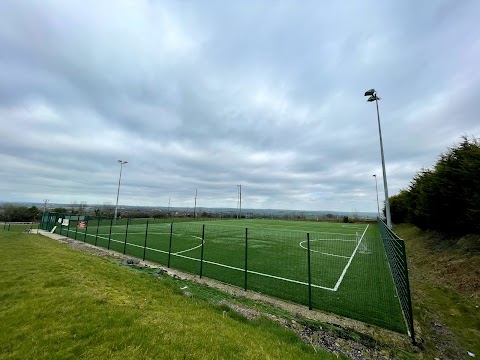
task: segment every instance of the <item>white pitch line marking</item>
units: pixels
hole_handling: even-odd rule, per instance
[[[308,286],[309,284],[306,282],[299,281],[259,272],[250,270],[247,270],[247,273],[259,275],[284,281]],[[235,267],[206,260],[202,262],[221,267],[228,268],[234,270],[245,272],[245,269]],[[172,256],[176,256],[195,261],[200,262],[200,259],[195,258],[179,254],[180,253],[171,253]],[[333,288],[326,287],[319,285],[311,284],[312,287],[326,290],[331,291],[337,291]],[[168,251],[161,250],[148,247],[145,248],[148,250],[161,253],[168,254]],[[127,243],[127,245],[140,248],[144,248],[143,246],[131,243]],[[122,243],[125,242],[113,239],[109,239],[113,242]],[[94,237],[97,235],[88,233],[85,235]],[[108,240],[108,237],[98,236],[98,238],[102,238]],[[193,250],[189,249],[185,251]]]
[[[360,245],[367,230],[369,225],[367,225],[360,239],[360,240],[355,248],[355,249],[349,260],[344,269],[341,275],[333,289],[333,291],[337,291],[341,283],[342,282],[347,270],[351,263]]]
[[[185,250],[179,251],[175,253],[171,253],[175,255],[175,254],[179,254],[187,252],[195,249],[201,247],[204,242],[201,237],[191,235],[193,236],[191,237],[201,240],[201,244],[200,244],[196,246]]]
[[[346,256],[329,253],[323,252],[316,250],[314,250],[310,249],[311,252],[313,252],[325,255],[344,258],[349,258],[349,256]],[[308,241],[305,240],[299,243],[300,247],[308,251],[308,248],[304,247],[302,244]],[[317,241],[323,241],[323,239],[313,239],[315,240],[310,240],[310,242]]]
[[[289,279],[273,275],[258,272],[250,270],[247,270],[247,273],[254,274],[267,277],[285,281],[299,284],[304,285],[310,285],[306,282],[298,281],[297,280]],[[206,260],[203,260],[204,263],[206,263],[235,270],[245,272],[245,269],[235,267]],[[200,259],[190,257],[183,255],[178,255],[173,253],[170,255],[173,255],[191,260],[195,261],[200,262]],[[334,289],[318,285],[311,284],[312,287],[319,288],[331,291],[335,291]],[[165,253],[169,253],[161,250],[153,249],[149,249],[151,250]]]

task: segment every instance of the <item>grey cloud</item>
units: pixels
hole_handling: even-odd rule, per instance
[[[46,196],[66,202],[85,200],[100,203],[114,200],[118,173],[117,159],[129,160],[123,175],[121,203],[167,206],[168,198],[184,207],[192,202],[194,188],[199,190],[201,206],[236,206],[236,185],[243,183],[246,207],[376,211],[373,172],[382,180],[375,105],[364,101],[363,92],[373,86],[379,91],[387,170],[391,195],[406,187],[417,170],[434,164],[436,157],[463,134],[480,136],[478,124],[480,79],[476,70],[480,54],[479,33],[475,18],[480,6],[474,1],[415,4],[411,3],[336,3],[263,1],[247,8],[242,4],[207,2],[200,6],[194,2],[78,2],[58,3],[5,1],[0,4],[0,152],[5,166],[0,169],[2,200],[40,201]]]

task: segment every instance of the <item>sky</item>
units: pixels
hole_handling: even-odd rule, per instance
[[[247,2],[220,1],[94,0],[2,0],[0,4],[0,201],[14,202],[115,204],[122,169],[119,205],[193,207],[196,190],[198,207],[238,207],[238,184],[242,190],[242,208],[377,212],[375,173],[381,208],[385,198],[376,104],[367,102],[363,92],[373,87],[377,90],[389,196],[398,194],[422,168],[433,167],[440,154],[459,142],[462,136],[480,137],[480,27],[478,23],[480,4],[477,0],[453,1],[286,1],[278,0]],[[121,167],[117,160],[129,161]]]

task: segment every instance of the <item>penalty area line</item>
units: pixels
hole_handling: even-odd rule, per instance
[[[323,252],[316,250],[314,250],[310,249],[311,252],[313,252],[329,256],[331,256],[343,258],[350,258],[347,256],[339,255],[331,253]],[[308,248],[302,245],[306,242],[308,242],[305,240],[301,242],[300,241],[299,246],[302,248],[308,251]],[[310,242],[317,241],[322,241],[320,240],[310,240]]]
[[[333,291],[337,291],[339,287],[342,282],[345,275],[362,241],[367,230],[369,225],[367,225],[360,239],[360,240],[354,250],[354,251],[345,267],[341,275],[333,289]]]

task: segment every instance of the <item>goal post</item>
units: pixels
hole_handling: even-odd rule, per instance
[[[356,234],[356,245],[358,248],[358,250],[357,251],[362,254],[371,254],[372,252],[369,246],[368,241],[364,236],[360,235],[357,231]]]

